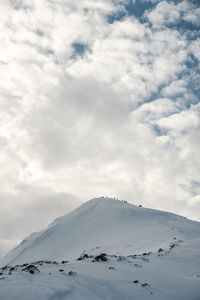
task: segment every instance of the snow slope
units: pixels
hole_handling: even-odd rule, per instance
[[[200,223],[192,221],[180,216],[166,212],[139,207],[117,200],[105,198],[98,198],[89,201],[69,214],[57,219],[44,230],[33,234],[5,257],[2,264],[7,266],[0,270],[0,300],[20,299],[33,300],[53,299],[88,300],[103,299],[107,300],[130,299],[143,300],[147,299],[174,300],[182,299],[200,300]],[[37,270],[30,271],[25,269],[24,263],[32,264]],[[94,258],[101,253],[106,253],[104,262]]]
[[[4,262],[6,264],[14,264],[40,260],[60,260],[77,258],[85,249],[88,253],[95,252],[95,247],[100,247],[102,252],[113,254],[120,254],[124,255],[135,254],[147,251],[154,251],[161,247],[166,248],[176,234],[181,239],[192,239],[197,237],[200,232],[200,228],[199,223],[190,221],[185,218],[172,214],[160,211],[138,207],[121,201],[107,198],[98,198],[90,201],[69,214],[57,219],[46,229],[38,233],[32,234],[29,238],[25,240],[15,249],[8,254]]]

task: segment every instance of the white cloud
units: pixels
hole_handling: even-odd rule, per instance
[[[164,25],[176,23],[179,19],[180,18],[180,14],[179,7],[172,2],[173,3],[170,3],[166,1],[161,1],[156,7],[155,9],[151,11],[147,14],[146,15],[153,26],[158,27],[164,26]]]
[[[176,24],[181,20],[183,20],[196,25],[199,25],[199,18],[200,9],[195,6],[192,2],[186,1],[181,1],[176,4],[175,2],[171,1],[172,2],[164,1],[159,1],[159,2],[155,8],[149,12],[146,12],[146,16],[153,26],[153,27],[158,28],[168,25],[172,25]]]
[[[184,111],[177,114],[174,114],[168,117],[161,118],[157,123],[159,126],[168,130],[174,130],[176,133],[182,131],[187,131],[191,129],[197,129],[200,125],[200,115],[198,110],[194,110],[192,109],[188,111]]]
[[[138,121],[149,124],[153,121],[158,120],[163,117],[167,117],[173,115],[171,114],[177,113],[181,110],[180,109],[175,102],[168,98],[162,98],[152,101],[154,102],[145,103],[132,113],[138,118]]]
[[[180,80],[175,80],[170,83],[169,85],[164,87],[162,91],[162,94],[167,97],[173,97],[181,94],[183,95],[187,93],[187,81],[182,79],[178,79]]]
[[[200,61],[200,38],[199,38],[196,40],[191,42],[191,46],[190,44],[192,54]]]
[[[184,20],[193,24],[197,26],[199,26],[200,24],[200,8],[194,8],[196,9],[192,9],[186,12],[183,18]]]

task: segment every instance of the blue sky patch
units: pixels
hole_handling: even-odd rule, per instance
[[[129,0],[127,4],[124,4],[123,9],[122,9],[119,11],[115,12],[112,14],[108,15],[108,23],[114,23],[115,21],[119,21],[123,19],[126,16],[134,16],[138,19],[142,19],[143,15],[146,10],[151,9],[156,5],[150,1],[144,1],[138,0],[132,1],[134,0]]]
[[[151,9],[156,5],[151,2],[152,1],[144,1],[138,0],[132,1],[134,0],[129,0],[129,3],[125,5],[125,8],[129,16],[133,15],[137,18],[140,19],[143,15],[146,10]]]
[[[73,50],[73,55],[72,55],[73,57],[79,55],[79,56],[83,56],[88,49],[88,46],[87,45],[83,43],[76,42],[72,44],[72,47],[74,51]]]

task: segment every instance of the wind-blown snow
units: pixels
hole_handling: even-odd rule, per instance
[[[111,299],[115,300],[122,299],[165,299],[176,300],[181,299],[200,300],[200,223],[192,221],[180,216],[166,212],[139,207],[117,200],[105,198],[98,198],[89,201],[71,213],[57,219],[44,230],[38,233],[34,233],[6,256],[3,261],[3,265],[8,265],[7,269],[3,267],[0,277],[0,300],[17,299],[23,300],[36,299],[74,299],[79,300]],[[32,264],[39,269],[32,274],[24,270],[24,263]],[[101,253],[106,253],[104,262],[94,258]],[[10,266],[15,266],[12,270]]]

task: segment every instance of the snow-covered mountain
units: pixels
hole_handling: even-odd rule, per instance
[[[106,198],[98,198],[89,201],[70,213],[57,219],[44,230],[38,233],[34,233],[6,256],[2,263],[3,267],[0,271],[0,300],[15,299],[41,299],[59,299],[82,300],[109,299],[113,300],[124,299],[141,299],[200,300],[200,223],[185,218],[171,213],[135,206],[122,201]]]

